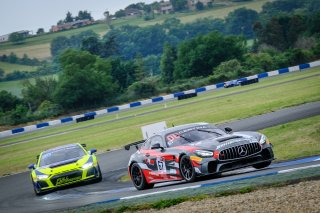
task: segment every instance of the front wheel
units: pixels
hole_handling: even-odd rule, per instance
[[[264,162],[252,165],[255,169],[261,169],[267,167],[271,164],[271,161],[266,161],[268,162]]]
[[[102,181],[102,173],[100,169],[100,167],[98,164],[97,168],[98,176],[97,180],[96,178],[94,182],[97,183]]]
[[[195,180],[196,176],[195,170],[189,157],[185,155],[181,157],[179,167],[180,165],[180,172],[184,180],[186,180],[186,182],[193,182]]]
[[[32,181],[33,187],[35,195],[39,196],[43,194],[43,193],[40,189],[36,187],[36,185],[32,179]]]
[[[148,184],[144,175],[140,167],[137,163],[134,163],[131,167],[131,171],[130,169],[131,174],[131,178],[134,185],[138,190],[141,190],[153,188],[154,184]]]

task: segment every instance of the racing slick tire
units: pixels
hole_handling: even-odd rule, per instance
[[[135,187],[139,190],[149,189],[153,188],[154,184],[148,184],[144,175],[138,163],[134,163],[131,167],[130,172],[132,181]]]
[[[264,162],[252,165],[255,169],[261,169],[267,167],[271,164],[271,161],[266,161],[268,162]]]
[[[181,158],[179,163],[180,173],[183,178],[186,182],[193,182],[196,178],[196,173],[194,168],[190,159],[187,155],[183,155]]]
[[[97,168],[99,176],[99,177],[94,180],[94,183],[97,183],[102,181],[102,173],[100,169],[100,167],[98,164]]]
[[[35,195],[38,196],[45,194],[45,193],[40,190],[37,189],[33,180],[32,181],[33,187]]]

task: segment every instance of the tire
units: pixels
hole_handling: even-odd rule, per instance
[[[97,168],[99,176],[99,177],[94,180],[94,183],[97,183],[102,181],[102,172],[101,172],[99,164],[98,164]]]
[[[33,187],[35,195],[38,196],[42,195],[44,193],[40,191],[42,190],[37,189],[33,180],[32,181]]]
[[[154,184],[148,184],[144,175],[140,167],[137,163],[135,163],[131,166],[130,170],[131,178],[134,185],[138,190],[141,190],[153,188]]]
[[[187,182],[192,182],[196,179],[196,175],[195,170],[190,159],[187,155],[183,155],[181,158],[179,163],[180,173],[183,179]]]
[[[261,169],[267,167],[271,164],[271,161],[266,161],[268,162],[264,162],[252,165],[255,169]]]

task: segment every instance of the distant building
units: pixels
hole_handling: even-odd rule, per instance
[[[173,13],[174,11],[173,6],[170,1],[164,1],[160,2],[160,8],[153,11],[157,14],[166,14]]]
[[[88,19],[84,20],[79,20],[72,22],[67,23],[59,25],[52,26],[51,29],[52,32],[56,32],[64,30],[67,30],[80,27],[88,25],[95,23],[95,22]]]
[[[0,36],[0,42],[5,42],[9,40],[9,38],[10,34],[8,34]]]
[[[207,5],[214,2],[211,0],[188,0],[188,7],[191,11],[192,10],[196,9],[196,4],[199,2],[201,2],[204,6],[205,7],[209,6]]]
[[[11,33],[9,34],[8,34],[0,36],[0,44],[1,42],[5,42],[9,41],[9,38],[12,33]],[[24,35],[26,37],[28,37],[30,32],[31,31],[23,30],[22,31],[12,32],[14,33],[18,33]]]
[[[127,17],[135,17],[143,15],[144,12],[140,10],[133,8],[129,8],[125,9],[126,18]]]

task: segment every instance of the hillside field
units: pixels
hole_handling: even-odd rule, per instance
[[[30,58],[34,57],[42,60],[49,59],[51,58],[50,47],[50,42],[55,38],[59,36],[70,36],[75,35],[83,31],[92,30],[98,34],[102,36],[108,31],[108,27],[104,24],[95,24],[93,25],[71,30],[54,33],[49,33],[44,35],[27,38],[25,44],[15,45],[10,42],[0,44],[0,55],[7,54],[7,55],[13,52],[20,57],[27,53]],[[227,4],[224,6],[220,6],[216,8],[206,10],[199,12],[190,12],[170,14],[166,15],[162,15],[156,16],[156,18],[150,21],[146,21],[142,18],[120,19],[114,21],[113,24],[114,27],[119,27],[125,25],[135,25],[143,27],[157,24],[162,22],[166,19],[171,17],[175,17],[181,20],[182,23],[192,22],[200,18],[223,18],[227,16],[230,12],[241,7],[245,7],[249,9],[253,9],[259,12],[261,9],[263,4],[273,0],[253,0],[253,1],[241,3],[231,2],[227,1]]]
[[[35,66],[29,66],[25,65],[13,64],[5,62],[0,62],[0,68],[2,68],[5,72],[5,74],[11,73],[15,71],[34,71],[38,68]]]

